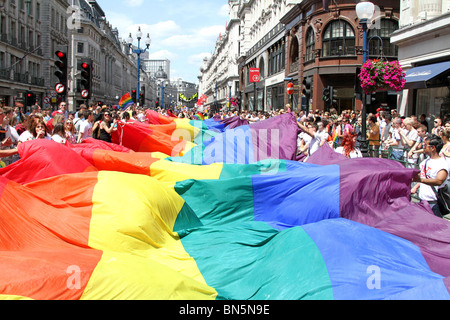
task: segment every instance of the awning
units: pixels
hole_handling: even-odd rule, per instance
[[[405,89],[414,89],[429,88],[429,81],[435,78],[444,73],[450,69],[450,61],[433,64],[416,67],[409,70],[405,72],[406,74],[406,80]]]

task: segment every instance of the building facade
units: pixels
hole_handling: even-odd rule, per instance
[[[214,51],[211,57],[204,59],[200,69],[199,82],[199,96],[206,95],[207,99],[204,108],[210,108],[214,110],[224,109],[231,106],[229,105],[230,97],[236,97],[240,96],[238,65],[238,61],[241,47],[240,20],[238,16],[241,1],[229,1],[230,12],[229,17],[229,21],[223,34],[219,34]]]
[[[0,103],[9,106],[23,106],[28,112],[31,106],[26,104],[25,94],[32,92],[36,100],[28,104],[36,103],[45,108],[55,108],[63,98],[55,93],[55,84],[59,81],[55,75],[57,58],[55,52],[60,49],[68,54],[68,86],[65,98],[69,104],[69,110],[76,110],[80,104],[87,101],[81,97],[80,76],[82,60],[89,59],[93,66],[93,75],[92,96],[88,102],[95,103],[116,104],[122,95],[137,85],[137,57],[131,53],[127,45],[120,38],[117,30],[109,24],[101,8],[96,1],[78,0],[38,0],[34,1],[18,0],[0,0]],[[142,77],[144,85],[148,78],[144,73]]]
[[[400,28],[392,36],[392,42],[399,47],[399,61],[407,73],[405,89],[399,96],[399,112],[404,115],[413,114],[418,115],[425,114],[429,119],[438,116],[443,117],[450,112],[450,0],[437,1],[427,0],[402,0],[400,8]]]
[[[26,92],[34,92],[37,102],[42,103],[42,99],[50,92],[51,75],[54,71],[52,67],[52,57],[51,52],[58,44],[67,45],[68,41],[67,35],[64,31],[65,13],[68,6],[67,1],[47,1],[1,0],[0,6],[0,104],[11,106],[23,106],[27,108],[25,101]]]
[[[300,89],[304,79],[309,78],[312,83],[311,101],[304,101],[303,108],[307,106],[311,109],[327,110],[332,107],[339,111],[346,110],[362,110],[362,102],[356,95],[359,90],[356,78],[359,68],[363,63],[363,30],[355,11],[356,1],[327,2],[314,0],[305,0],[293,7],[280,21],[286,26],[286,76],[300,81]],[[398,29],[399,15],[399,1],[380,1],[372,1],[375,5],[375,13],[370,23],[367,35],[367,59],[398,60],[398,49],[390,40],[392,33]],[[375,112],[380,107],[393,109],[397,108],[397,92],[376,92],[373,96],[374,100],[367,108],[367,112]],[[323,90],[330,85],[335,91],[335,102],[331,104],[323,101]],[[298,92],[298,98],[301,99],[302,93]]]
[[[117,104],[122,95],[136,88],[137,80],[137,56],[133,54],[128,45],[120,38],[117,30],[108,22],[104,12],[96,1],[75,0],[74,6],[80,8],[80,21],[79,28],[70,29],[70,44],[69,49],[72,69],[70,90],[68,94],[69,110],[76,110],[81,103],[99,103],[111,105]],[[87,61],[91,62],[92,68],[92,88],[91,97],[88,102],[81,95],[81,64]],[[141,85],[145,87],[146,79],[145,74],[141,74]]]
[[[220,93],[226,91],[227,76],[223,77],[223,70],[233,70],[237,66],[236,96],[241,98],[241,109],[261,111],[284,109],[288,103],[294,111],[309,108],[324,110],[333,107],[340,111],[346,109],[361,110],[363,104],[356,94],[358,90],[356,75],[363,62],[363,31],[356,14],[356,1],[342,1],[338,2],[315,0],[292,1],[280,0],[251,0],[247,1],[229,1],[231,28],[217,41],[215,51],[211,58],[204,60],[199,77],[199,94],[206,94],[210,105],[220,101]],[[399,28],[400,1],[388,1],[378,0],[373,2],[377,8],[368,31],[368,59],[398,60],[398,47],[390,42],[390,37]],[[374,112],[378,107],[397,108],[398,92],[377,92],[374,96],[375,100],[368,108],[368,112]],[[326,104],[323,100],[323,89],[331,85],[337,92],[334,105]],[[306,101],[302,93],[304,78],[309,78],[312,83],[311,101]],[[260,69],[260,81],[253,83],[249,75],[252,68]],[[292,95],[287,95],[287,86],[290,82],[294,84],[294,91]],[[236,43],[237,47],[233,48],[231,43]],[[233,31],[237,33],[237,37],[233,36]]]

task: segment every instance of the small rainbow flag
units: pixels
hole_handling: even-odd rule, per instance
[[[131,97],[131,95],[127,92],[126,94],[122,96],[119,102],[119,106],[121,110],[124,110],[131,105],[135,103],[134,102]]]
[[[332,132],[332,139],[333,143],[336,143],[338,139],[338,135],[337,134],[336,129],[337,128],[333,127]]]
[[[196,115],[198,119],[199,117],[199,120],[204,120],[204,115],[200,112],[199,111]]]

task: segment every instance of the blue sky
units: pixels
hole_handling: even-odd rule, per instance
[[[224,34],[229,12],[227,0],[96,0],[105,13],[108,21],[119,30],[119,36],[126,40],[131,32],[137,45],[136,32],[140,25],[144,39],[149,32],[152,43],[149,50],[150,59],[169,59],[171,63],[171,79],[180,77],[187,81],[197,83],[200,67],[204,57],[213,53],[216,41],[220,33]]]

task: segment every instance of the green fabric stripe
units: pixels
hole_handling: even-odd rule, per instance
[[[183,206],[178,215],[173,228],[173,231],[176,232],[180,231],[181,232],[186,229],[196,228],[202,226],[201,222],[197,216],[193,211],[187,204],[186,201]]]
[[[249,221],[253,221],[254,217],[253,198],[249,200],[248,196],[253,194],[252,178],[250,176],[239,179],[240,183],[238,186],[235,179],[211,180],[187,180],[179,182],[175,185],[175,190],[186,202],[192,209],[203,224],[209,226],[217,224],[219,225],[236,222]],[[203,191],[207,187],[209,193],[214,192],[213,198],[208,198]],[[246,197],[241,197],[245,193]]]
[[[182,243],[185,249],[195,260],[207,284],[215,289],[218,293],[217,299],[258,300],[292,300],[303,299],[326,300],[333,299],[332,287],[325,263],[316,245],[301,227],[297,227],[279,232],[263,222],[245,222],[240,224],[236,224],[219,227],[201,227],[192,232],[182,234]]]
[[[226,179],[235,177],[256,175],[257,174],[275,174],[281,172],[287,171],[287,165],[285,160],[279,160],[267,159],[269,160],[264,160],[251,165],[247,164],[224,164],[220,177],[220,179]]]

